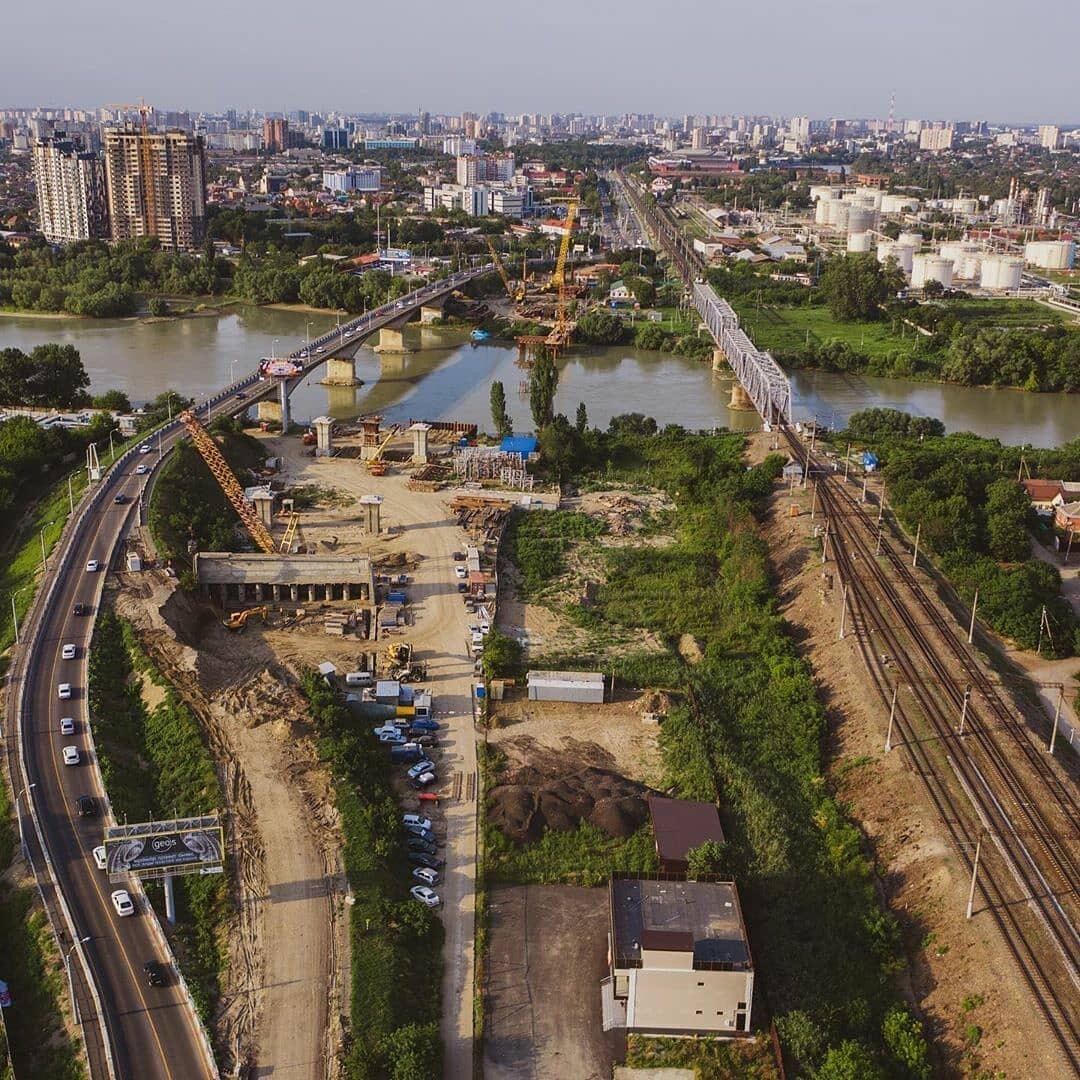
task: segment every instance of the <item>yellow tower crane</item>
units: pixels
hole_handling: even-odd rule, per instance
[[[243,491],[212,437],[191,411],[186,411],[179,416],[188,431],[194,445],[256,544],[264,553],[273,554],[275,549],[273,540],[254,507],[245,500]]]

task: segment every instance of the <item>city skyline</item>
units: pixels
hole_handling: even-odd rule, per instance
[[[407,113],[420,105],[433,112],[475,111],[620,113],[738,113],[884,118],[894,91],[897,118],[980,119],[1001,123],[1072,122],[1065,110],[1077,108],[1068,28],[1080,29],[1080,16],[1069,0],[1050,0],[1041,12],[1046,23],[1067,32],[1046,35],[1028,60],[999,59],[1002,28],[1013,15],[1003,0],[965,1],[947,8],[919,0],[901,13],[855,9],[832,0],[811,10],[780,0],[767,0],[750,10],[721,12],[701,0],[678,0],[666,10],[664,33],[653,6],[631,0],[614,15],[557,0],[529,15],[526,30],[493,9],[478,9],[475,19],[446,19],[446,7],[424,0],[411,4],[408,37],[396,10],[340,11],[310,28],[311,51],[298,54],[294,9],[273,2],[260,8],[261,22],[253,27],[247,15],[201,0],[155,13],[152,34],[136,25],[129,2],[108,0],[89,9],[65,0],[55,10],[25,5],[7,14],[10,41],[48,41],[48,64],[34,47],[12,50],[0,78],[0,107],[88,107],[143,98],[161,108],[215,111],[231,107]],[[153,43],[191,43],[164,55]],[[437,29],[437,49],[427,46]]]

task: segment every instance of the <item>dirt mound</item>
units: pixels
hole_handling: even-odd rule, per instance
[[[218,624],[218,620],[210,608],[192,594],[176,587],[170,594],[167,600],[160,608],[160,613],[180,643],[190,648],[199,649],[203,647],[207,635],[212,628]]]
[[[491,789],[487,816],[508,838],[522,844],[539,839],[545,829],[570,832],[585,820],[613,838],[624,838],[640,828],[648,819],[647,797],[651,789],[614,771],[593,766],[553,775],[540,767],[530,764],[517,769],[502,783]]]
[[[217,703],[233,717],[249,727],[255,727],[267,721],[274,721],[276,732],[284,742],[288,737],[293,725],[306,715],[305,701],[295,686],[279,677],[270,670],[265,668],[247,681],[225,690],[217,696]]]

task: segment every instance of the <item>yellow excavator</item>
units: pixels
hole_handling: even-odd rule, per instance
[[[490,236],[485,236],[485,240],[507,293],[511,300],[521,302],[525,297],[526,290],[524,282],[518,283],[516,289],[511,281],[499,254]]]
[[[261,617],[264,622],[268,621],[269,611],[269,606],[262,606],[248,609],[230,614],[228,618],[223,621],[223,625],[230,630],[240,630],[244,628],[252,617]]]
[[[426,665],[413,660],[413,646],[409,643],[392,643],[387,646],[385,654],[385,662],[388,678],[402,682],[408,682],[414,679],[421,679],[426,677]]]
[[[385,475],[387,466],[383,456],[384,451],[392,439],[397,433],[396,427],[392,427],[386,437],[376,450],[375,454],[366,462],[369,473],[373,476],[381,476]]]

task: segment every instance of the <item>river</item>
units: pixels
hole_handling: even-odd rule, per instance
[[[253,367],[259,357],[291,349],[309,333],[314,337],[335,325],[335,317],[264,308],[244,308],[226,314],[155,321],[0,316],[0,348],[14,346],[26,350],[50,340],[77,346],[96,392],[118,387],[140,404],[168,387],[199,398]],[[298,389],[292,400],[295,420],[302,421],[324,413],[343,418],[376,411],[392,422],[411,418],[459,420],[490,428],[489,387],[494,378],[504,383],[509,411],[519,429],[531,428],[527,397],[519,391],[526,374],[516,366],[517,349],[501,343],[471,344],[460,330],[424,330],[412,325],[407,333],[419,350],[403,356],[379,356],[365,347],[356,356],[357,375],[365,385],[355,389],[323,387],[316,372]],[[1011,443],[1053,447],[1080,435],[1080,399],[1076,395],[1040,394],[818,372],[797,372],[791,375],[794,417],[841,423],[856,409],[889,406],[942,419],[949,431],[973,431]],[[619,346],[600,349],[574,349],[561,359],[557,409],[573,419],[579,401],[585,401],[591,424],[604,425],[616,413],[638,412],[693,429],[717,426],[741,430],[757,427],[756,414],[728,411],[730,380],[714,375],[709,365],[672,355]]]

